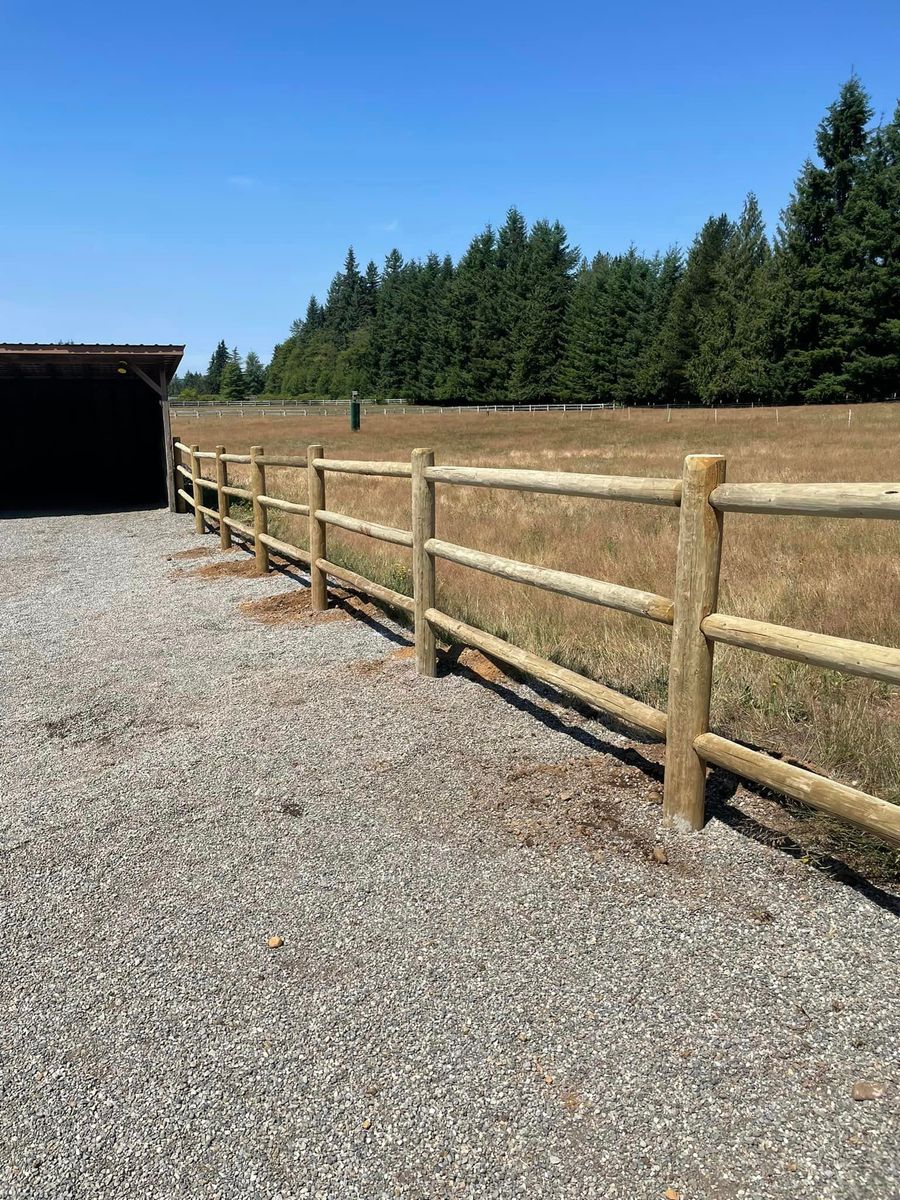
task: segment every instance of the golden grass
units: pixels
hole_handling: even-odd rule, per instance
[[[648,410],[570,414],[379,414],[365,418],[361,433],[351,435],[345,418],[315,416],[175,417],[176,435],[207,448],[219,442],[240,453],[256,442],[270,451],[301,453],[308,443],[321,442],[331,457],[406,459],[414,446],[432,446],[440,463],[510,466],[646,476],[679,477],[684,454],[701,451],[726,454],[730,481],[881,481],[899,478],[900,405],[855,407],[851,425],[844,407],[772,409],[710,412]],[[900,640],[900,524],[886,521],[770,517],[726,515],[720,611],[895,646]],[[722,646],[718,649],[712,721],[717,730],[798,757],[877,794],[900,802],[900,689]],[[437,485],[438,536],[463,545],[669,595],[673,594],[677,509]],[[656,624],[439,563],[439,604],[445,611],[664,708],[670,631]],[[403,481],[328,475],[327,507],[409,529],[409,484]],[[410,591],[408,551],[330,529],[329,556],[401,590]],[[305,498],[304,472],[269,469],[268,491],[290,498]],[[269,513],[274,533],[305,545],[305,520]]]

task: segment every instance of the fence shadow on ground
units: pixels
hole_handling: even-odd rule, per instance
[[[488,679],[459,660],[466,647],[455,645],[439,654],[441,674],[454,674],[480,686],[505,703],[590,752],[607,755],[624,765],[638,770],[657,785],[664,782],[664,766],[641,752],[638,746],[659,744],[654,739],[604,713],[603,728],[628,739],[630,745],[622,746],[578,725],[567,722],[545,705],[549,703],[569,711],[580,718],[599,719],[591,709],[542,684],[534,684],[525,676],[518,678],[506,666],[498,665],[510,682]],[[766,824],[758,817],[731,803],[739,790],[774,805],[783,813],[793,815],[798,809],[796,802],[720,768],[711,769],[708,776],[707,813],[744,837],[801,862],[854,891],[895,917],[900,917],[900,897],[881,887],[841,857],[809,847],[792,834]],[[376,612],[368,611],[331,592],[330,605],[345,612],[397,647],[414,647],[414,638],[396,627],[397,616],[367,596],[366,603]],[[286,562],[270,561],[271,569],[301,586],[310,587],[309,573],[301,567]],[[248,554],[254,553],[249,546],[241,545]],[[523,694],[521,688],[531,692],[535,698]]]
[[[731,802],[740,790],[773,804],[786,814],[796,810],[796,804],[765,788],[754,784],[720,768],[713,768],[708,775],[708,815],[750,840],[806,864],[829,879],[852,889],[869,901],[896,917],[900,917],[900,897],[886,890],[844,860],[829,853],[815,851],[792,835],[769,825]],[[654,745],[654,740],[605,714],[602,719],[604,728],[628,738],[630,745],[623,746],[579,725],[571,724],[546,707],[544,701],[569,711],[579,717],[598,721],[597,713],[542,685],[534,685],[526,678],[514,680],[518,686],[534,693],[535,700],[513,686],[513,675],[509,683],[488,679],[458,660],[465,647],[455,646],[441,655],[442,671],[455,674],[483,688],[505,703],[592,753],[608,755],[625,766],[636,769],[654,783],[663,784],[664,766],[645,755],[634,743]],[[413,640],[399,633],[387,623],[393,619],[386,613],[383,619],[348,608],[372,629],[395,644],[413,646]]]

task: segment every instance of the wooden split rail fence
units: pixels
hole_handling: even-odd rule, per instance
[[[666,741],[664,816],[676,828],[697,829],[703,825],[707,766],[711,764],[848,821],[900,846],[900,806],[710,732],[709,725],[714,646],[717,642],[900,685],[900,649],[794,629],[716,611],[725,512],[848,518],[900,519],[900,483],[727,484],[724,456],[688,455],[680,479],[655,479],[549,471],[435,465],[432,449],[413,449],[410,463],[326,459],[322,445],[309,446],[306,457],[268,455],[258,446],[244,456],[174,442],[180,511],[193,508],[197,532],[204,532],[206,519],[217,524],[223,549],[229,547],[235,533],[253,545],[259,573],[268,571],[270,550],[309,567],[313,610],[327,608],[329,577],[414,617],[416,671],[429,677],[437,674],[437,638],[470,646],[599,710]],[[435,489],[438,485],[504,489],[671,507],[680,509],[675,591],[672,598],[485,553],[438,539],[435,527]],[[660,710],[457,619],[436,607],[435,566],[439,559],[672,626],[667,712]],[[398,529],[328,510],[325,479],[330,472],[411,480],[412,530]],[[412,552],[413,597],[397,592],[328,560],[327,531],[329,525],[407,548]],[[297,468],[308,475],[307,505],[267,495],[266,467]],[[267,516],[272,509],[308,518],[309,551],[269,535]],[[241,523],[230,515],[232,497],[252,504],[253,526]],[[230,464],[249,467],[249,488],[229,484]],[[202,461],[214,464],[215,478],[203,478]],[[207,492],[215,495],[215,505],[205,503]]]

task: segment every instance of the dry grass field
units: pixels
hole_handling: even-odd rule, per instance
[[[302,453],[308,443],[322,442],[328,456],[406,460],[413,446],[433,446],[438,463],[527,467],[642,476],[680,476],[683,455],[700,451],[726,454],[730,481],[879,481],[900,479],[900,404],[855,407],[850,424],[846,407],[804,408],[707,412],[639,410],[574,414],[392,412],[365,417],[361,433],[351,434],[344,416],[175,416],[174,431],[187,442],[244,453],[252,443],[271,451]],[[726,516],[720,611],[893,646],[900,642],[900,523],[730,514]],[[828,770],[837,777],[900,803],[900,689],[728,647],[718,647],[712,722],[715,729]],[[674,578],[677,509],[437,485],[437,535],[447,540],[518,559],[671,595]],[[439,562],[439,604],[445,611],[664,708],[670,631],[652,623]],[[409,482],[328,475],[327,507],[409,529]],[[408,551],[330,528],[328,556],[403,591],[411,591]],[[290,498],[305,499],[304,473],[270,470],[267,491]],[[306,545],[305,521],[272,512],[271,532]]]

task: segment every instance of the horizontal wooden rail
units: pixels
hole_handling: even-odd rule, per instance
[[[715,612],[700,622],[703,634],[715,641],[809,664],[900,685],[900,649],[826,635]]]
[[[384,603],[410,613],[414,613],[414,602],[412,598],[376,583],[348,569],[337,565],[320,557],[315,564],[323,572]]]
[[[200,459],[215,460],[215,453],[212,451],[199,451],[195,452],[196,459]]]
[[[385,461],[343,460],[316,458],[312,464],[314,468],[324,471],[329,472],[400,478],[411,478],[412,469],[410,463]]]
[[[225,453],[221,455],[221,459],[223,462],[247,465],[251,462],[249,454],[237,454]]]
[[[205,506],[201,504],[197,504],[194,511],[198,511],[213,520],[218,521],[219,517],[218,510]]]
[[[425,476],[429,481],[456,485],[486,487],[562,495],[592,497],[611,500],[628,501],[657,505],[678,506],[681,495],[681,481],[674,479],[649,479],[637,477],[596,475],[569,472],[450,466],[437,466],[426,469]]]
[[[180,441],[176,441],[174,444],[176,449],[185,453],[191,453],[190,446],[187,445]]]
[[[671,600],[655,594],[593,579],[576,574],[541,567],[456,545],[437,539],[429,539],[425,544],[426,551],[439,558],[494,575],[577,599],[645,617],[670,626],[673,622],[674,605]]]
[[[710,497],[710,502],[717,510],[725,512],[764,513],[779,515],[803,515],[833,517],[900,519],[900,483],[830,483],[808,484],[773,483],[727,483],[715,488]]]
[[[307,458],[304,456],[286,456],[270,455],[264,454],[257,457],[257,462],[265,466],[307,468]]]
[[[411,532],[397,528],[363,520],[327,510],[316,510],[315,517],[319,520],[331,525],[338,527],[383,541],[407,547],[411,547],[413,543],[413,537]]]
[[[208,479],[199,475],[194,479],[198,485],[205,488],[213,490],[217,490],[218,485],[216,480]]]
[[[852,823],[900,847],[900,805],[896,805],[810,771],[784,762],[711,733],[704,733],[694,740],[694,748],[701,758],[739,776],[743,776]]]
[[[433,628],[450,640],[461,642],[478,650],[573,696],[589,705],[664,738],[666,727],[666,716],[663,712],[587,678],[432,608],[426,611],[426,618]]]
[[[250,527],[229,516],[223,518],[224,522],[229,528],[238,532],[249,539],[254,540],[255,536],[254,530]]]
[[[300,515],[309,515],[309,506],[305,504],[297,503],[266,495],[260,495],[258,498],[259,503],[265,507],[275,509],[289,513]]]
[[[179,488],[176,493],[183,498],[193,508],[195,503],[193,496],[183,489]]]
[[[308,552],[290,543],[281,540],[267,533],[259,533],[259,538],[262,543],[278,553],[306,564],[310,563],[310,556]]]
[[[236,486],[224,485],[222,488],[223,494],[248,501],[252,500],[252,492],[248,489]]]
[[[193,476],[192,472],[181,464],[176,464],[175,468],[177,472],[189,480],[193,481]]]

